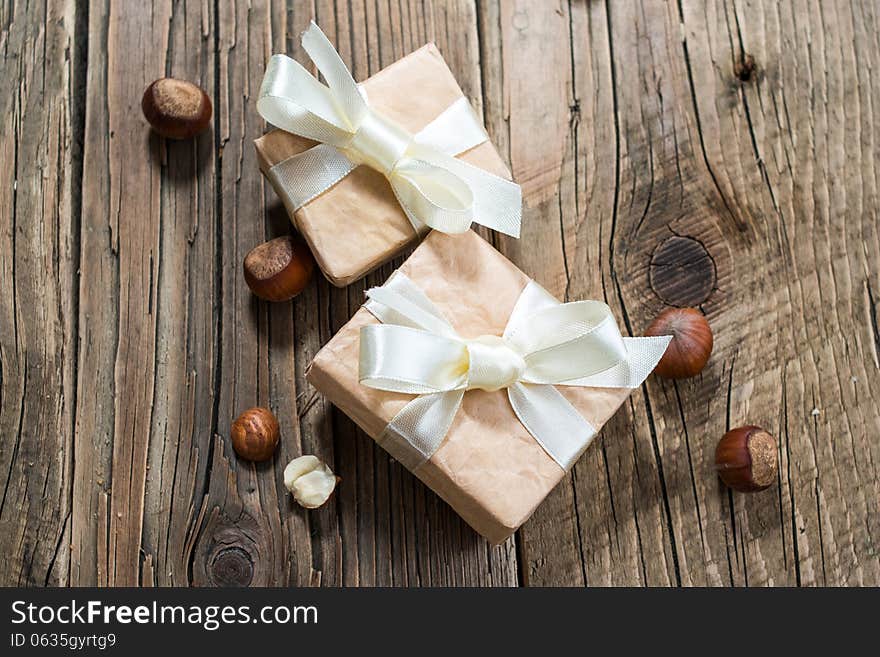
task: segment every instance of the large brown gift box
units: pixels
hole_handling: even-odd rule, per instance
[[[382,174],[366,166],[359,166],[334,186],[296,211],[287,207],[289,216],[310,247],[320,268],[331,283],[342,288],[396,256],[418,240],[418,236],[396,199],[389,183]],[[371,106],[412,133],[417,133],[464,95],[436,47],[428,44],[370,77],[362,85]],[[254,141],[259,163],[264,176],[275,165],[314,146],[316,142],[277,129]],[[462,160],[502,177],[510,178],[509,171],[492,144],[486,141],[461,155]]]
[[[529,518],[538,505],[566,473],[538,444],[516,417],[505,391],[468,390],[444,442],[428,461],[415,469],[413,473],[456,510],[478,532],[494,543],[501,543]],[[431,232],[399,269],[431,300],[463,338],[502,334],[517,300],[529,280],[526,275],[473,231],[457,236]],[[361,308],[316,356],[307,373],[308,380],[380,444],[384,427],[414,396],[377,390],[360,384],[358,374],[360,328],[379,321],[365,308]],[[586,420],[598,430],[629,396],[631,389],[558,386],[559,390]]]

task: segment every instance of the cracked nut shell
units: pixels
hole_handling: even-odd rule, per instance
[[[265,408],[255,407],[245,411],[236,418],[231,427],[231,436],[233,447],[238,456],[244,459],[256,462],[266,461],[271,458],[279,442],[280,432],[279,424],[272,412]]]
[[[177,140],[190,138],[203,131],[209,125],[212,115],[212,104],[206,92],[198,86],[190,82],[173,78],[161,78],[150,84],[145,91],[142,100],[142,111],[153,130],[164,137]]]

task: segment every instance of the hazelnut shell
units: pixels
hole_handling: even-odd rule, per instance
[[[732,489],[741,492],[754,492],[766,489],[773,484],[777,477],[777,445],[775,440],[769,433],[757,426],[751,425],[732,429],[724,435],[716,447],[715,460],[716,469],[723,482]]]
[[[277,302],[291,299],[303,290],[311,278],[315,265],[313,257],[307,246],[300,240],[291,235],[285,235],[259,245],[249,252],[243,261],[243,269],[246,282],[254,294],[264,300]]]
[[[212,104],[206,92],[198,86],[190,82],[171,78],[161,78],[150,84],[144,92],[141,107],[144,115],[154,131],[166,138],[179,140],[193,137],[208,127],[212,116]]]
[[[231,427],[231,438],[234,450],[242,459],[258,462],[265,461],[271,458],[279,442],[280,432],[279,424],[272,412],[265,408],[255,407],[245,411],[236,418]]]
[[[707,321],[699,310],[692,308],[668,308],[659,314],[645,332],[646,336],[672,335],[672,339],[665,353],[655,368],[655,372],[664,378],[679,379],[691,377],[700,373],[707,363],[713,348],[713,334]]]

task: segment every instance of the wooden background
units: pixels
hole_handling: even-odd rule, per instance
[[[880,8],[873,0],[583,0],[525,1],[425,0],[207,1],[9,0],[0,6],[0,407],[0,584],[11,585],[561,585],[880,585],[880,238],[878,234],[880,138]],[[546,287],[564,298],[607,300],[631,334],[639,334],[664,304],[700,305],[716,332],[715,353],[701,377],[675,384],[651,378],[605,428],[601,438],[514,539],[491,549],[430,492],[310,389],[303,379],[305,364],[361,303],[365,287],[381,283],[398,262],[341,291],[317,279],[292,303],[269,305],[253,300],[239,271],[244,254],[257,243],[290,229],[283,211],[258,172],[252,141],[266,129],[253,105],[269,54],[286,51],[304,61],[297,36],[315,17],[360,80],[431,39],[437,43],[523,187],[528,207],[521,241],[492,236],[494,244]],[[779,438],[779,485],[759,495],[731,495],[712,471],[714,446],[727,427],[759,423]],[[198,81],[214,100],[213,129],[192,142],[168,143],[150,133],[139,110],[145,85],[166,74]],[[273,463],[256,467],[235,459],[227,435],[236,413],[257,403],[271,405],[281,421],[284,441]],[[295,506],[282,486],[282,468],[299,453],[318,453],[344,478],[332,503],[312,513]]]

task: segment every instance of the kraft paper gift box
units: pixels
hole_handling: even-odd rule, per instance
[[[513,409],[505,390],[472,389],[465,392],[458,410],[439,448],[425,462],[409,467],[415,475],[455,509],[467,523],[493,543],[501,543],[522,525],[567,472],[528,432]],[[526,275],[473,231],[456,236],[435,232],[430,233],[392,277],[403,274],[435,305],[462,338],[501,334],[529,280]],[[318,352],[307,372],[308,381],[405,466],[409,457],[387,440],[386,426],[415,396],[375,389],[359,382],[359,357],[361,329],[380,323],[367,307],[361,307],[347,324]],[[576,387],[559,385],[555,387],[575,409],[597,432],[632,392],[632,388]],[[642,366],[633,386],[639,385],[667,347],[664,338],[656,338],[662,343]],[[627,338],[628,342],[649,341],[653,338]],[[576,460],[587,444],[571,457]]]
[[[310,247],[320,269],[332,284],[342,287],[360,278],[416,243],[420,238],[398,202],[387,179],[378,171],[362,165],[327,190],[298,209],[294,208],[279,188],[279,181],[269,174],[273,167],[315,146],[316,142],[276,128],[255,141],[259,166],[284,202],[291,220]],[[362,83],[362,89],[371,107],[412,133],[417,133],[464,95],[435,45],[428,44],[385,68]],[[490,141],[485,141],[459,155],[459,159],[506,179],[510,179],[509,171]]]

